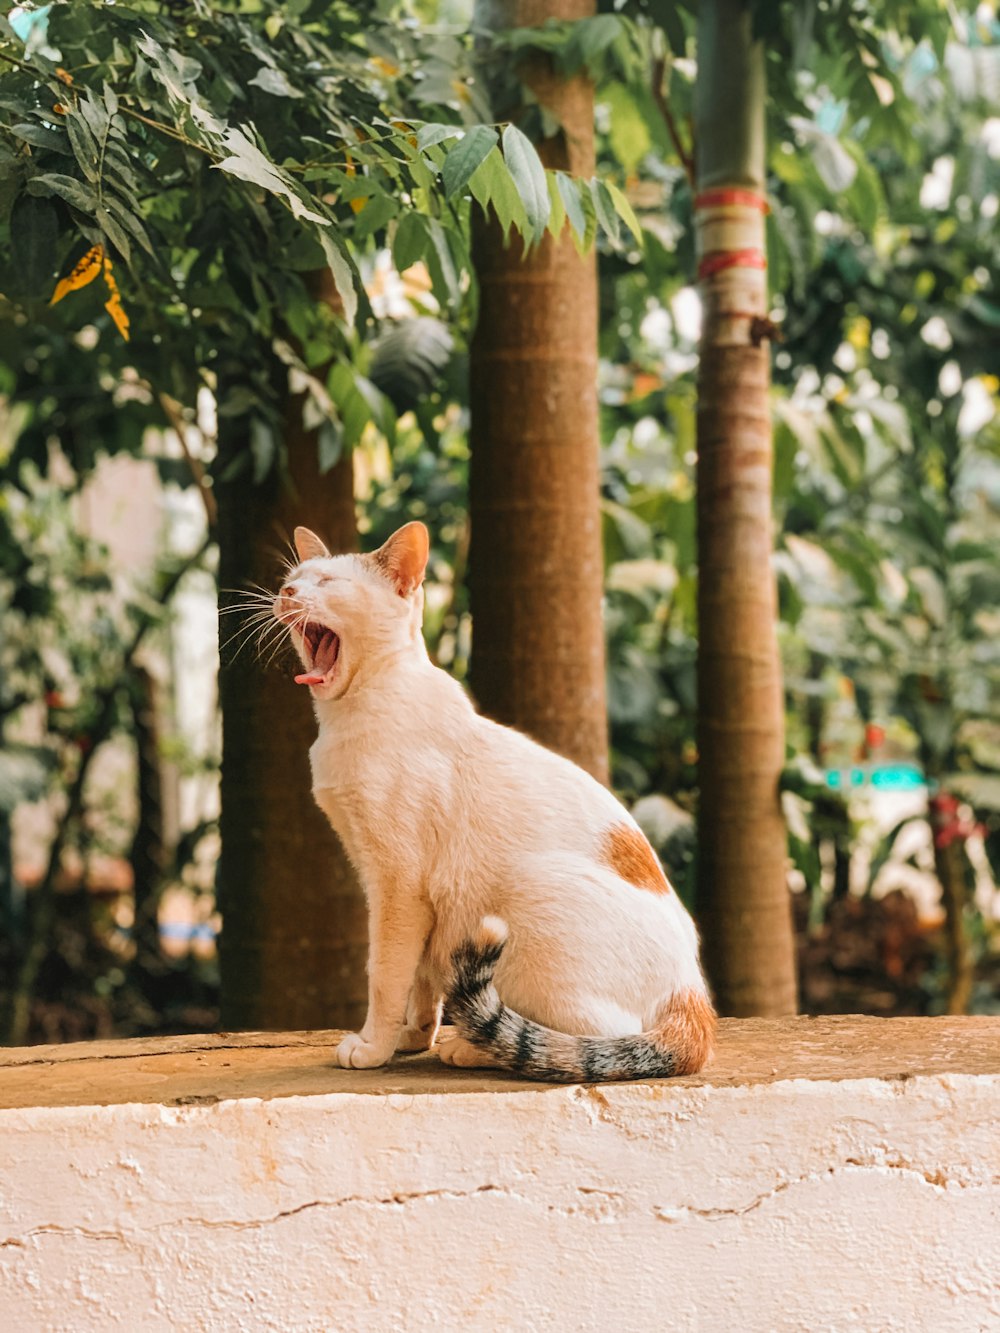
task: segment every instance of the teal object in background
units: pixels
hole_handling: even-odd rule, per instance
[[[47,17],[51,6],[47,5],[36,9],[24,9],[16,7],[9,12],[7,17],[11,27],[17,36],[22,42],[27,43],[29,37],[34,29],[39,29],[39,38],[44,38],[47,25]]]
[[[884,791],[909,791],[925,789],[927,785],[922,771],[914,765],[905,763],[871,765],[857,765],[847,769],[832,769],[827,771],[825,777],[826,785],[833,790],[857,789],[868,786]]]

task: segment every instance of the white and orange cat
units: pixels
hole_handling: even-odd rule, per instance
[[[600,1081],[692,1073],[702,1068],[711,1053],[716,1019],[699,965],[696,931],[639,827],[611,793],[579,768],[520,734],[478,715],[460,685],[429,660],[421,630],[428,533],[422,523],[407,523],[374,554],[332,556],[319,538],[303,527],[294,532],[298,563],[274,600],[274,615],[287,626],[305,670],[294,679],[311,690],[320,733],[310,752],[313,792],[359,873],[370,906],[369,1007],[363,1030],[342,1039],[336,1057],[342,1067],[365,1068],[384,1064],[397,1052],[437,1048],[442,1060],[453,1065],[498,1065],[528,1077],[561,1081]],[[444,1002],[456,1028],[438,1030]]]

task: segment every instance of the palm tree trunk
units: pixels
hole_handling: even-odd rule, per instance
[[[776,593],[772,567],[772,448],[769,403],[768,305],[765,266],[765,80],[763,43],[752,39],[751,6],[743,0],[701,0],[698,30],[696,229],[703,314],[698,419],[699,660],[699,911],[707,966],[721,1012],[733,1015],[782,1015],[796,1010],[793,932],[786,876],[786,834],[779,802],[779,781],[785,753],[782,677],[776,635]]]
[[[221,943],[222,1023],[227,1028],[290,1029],[360,1026],[366,1011],[367,924],[364,899],[342,848],[312,799],[308,752],[317,732],[308,692],[292,683],[290,670],[268,670],[246,649],[234,660],[223,660],[220,681],[223,734],[221,813],[222,854],[218,879],[223,922]],[[325,474],[319,474],[316,434],[303,428],[300,397],[288,399],[284,435],[288,466],[287,483],[273,470],[262,485],[254,485],[248,470],[219,486],[220,587],[235,590],[252,583],[274,588],[296,524],[315,529],[334,553],[356,549],[352,462],[347,456]],[[220,440],[220,476],[246,441],[223,434]]]
[[[959,799],[941,787],[929,802],[929,816],[933,840],[935,867],[942,891],[942,903],[945,915],[944,930],[947,951],[948,973],[946,1013],[960,1015],[969,1013],[975,978],[975,965],[967,924],[967,910],[970,897],[969,887],[968,860],[964,845],[969,831],[963,827],[958,815]],[[928,765],[928,776],[942,782],[943,773]]]
[[[597,402],[597,279],[595,255],[578,256],[567,229],[558,241],[548,236],[527,255],[516,237],[508,247],[494,218],[477,214],[473,229],[473,255],[480,288],[480,316],[471,349],[470,580],[473,635],[470,685],[484,713],[521,729],[607,782],[608,766],[604,639],[601,611],[603,568],[599,498],[599,448]],[[532,57],[519,68],[521,78],[564,128],[537,146],[544,163],[587,177],[594,171],[593,89],[585,77],[558,78],[545,58]],[[477,11],[478,27],[495,31],[593,15],[593,0],[496,0]],[[496,107],[497,114],[516,119],[516,109]]]

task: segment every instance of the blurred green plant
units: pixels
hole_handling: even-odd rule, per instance
[[[362,530],[379,542],[405,513],[427,519],[435,535],[427,628],[438,661],[463,677],[470,643],[465,596],[465,343],[474,304],[464,232],[469,196],[488,197],[510,225],[533,226],[476,102],[468,45],[456,28],[426,34],[383,7],[263,6],[252,15],[198,6],[54,6],[45,43],[4,36],[2,51],[45,71],[42,79],[19,68],[0,136],[0,289],[0,390],[7,401],[8,480],[29,492],[55,438],[81,476],[101,453],[137,449],[148,424],[164,425],[163,393],[191,419],[199,389],[214,386],[221,348],[242,381],[219,412],[258,420],[246,464],[260,476],[281,459],[273,377],[305,388],[327,466],[354,447]],[[787,783],[808,819],[790,830],[790,854],[806,886],[815,930],[844,895],[860,830],[851,805],[825,787],[822,769],[864,752],[866,725],[879,725],[959,809],[935,807],[939,875],[946,884],[953,985],[997,949],[969,894],[969,839],[979,839],[1000,876],[1000,708],[997,675],[998,344],[1000,151],[989,124],[1000,83],[1000,32],[995,19],[937,4],[788,3],[756,5],[769,50],[770,256],[774,312],[785,338],[775,357],[777,562],[791,748]],[[509,38],[511,46],[535,45],[596,77],[603,186],[580,196],[585,238],[601,219],[603,486],[614,786],[629,800],[667,795],[684,814],[697,813],[694,449],[696,338],[690,190],[693,5],[664,1]],[[129,168],[113,150],[106,167],[155,254],[125,225],[125,252],[96,213],[37,180],[68,173],[96,199],[86,108],[97,106],[124,136]],[[93,240],[108,246],[133,323],[125,345],[91,286],[48,308],[55,281]],[[320,237],[333,229],[348,308],[357,300],[353,332],[307,298],[300,275],[331,259]],[[60,769],[48,743],[2,761],[0,793],[46,789]],[[35,589],[38,634],[56,613],[45,599],[46,565],[28,577],[32,542],[2,530],[3,569]],[[247,142],[279,172],[261,182],[224,169],[229,121]],[[423,264],[428,282],[392,304],[381,290],[386,248],[400,271]],[[139,14],[163,56],[121,36]],[[874,848],[869,885],[888,862],[900,827]],[[692,857],[680,833],[673,870],[685,888]],[[643,225],[641,250],[628,230],[633,213]],[[58,66],[42,49],[79,52]],[[554,220],[563,186],[548,182]],[[111,113],[98,72],[119,100]],[[330,229],[294,211],[331,218]]]
[[[0,507],[0,606],[6,631],[0,647],[0,817],[4,858],[0,865],[0,904],[7,960],[0,995],[0,1042],[21,1045],[28,1035],[36,980],[52,945],[62,877],[73,853],[84,871],[93,852],[124,852],[130,830],[118,825],[123,809],[117,800],[106,811],[89,781],[95,759],[106,742],[133,735],[135,696],[142,682],[138,655],[149,637],[167,622],[170,600],[186,573],[205,558],[207,541],[196,553],[162,570],[151,588],[129,594],[116,586],[105,548],[79,530],[74,498],[61,484],[41,478],[28,464],[21,474],[22,488],[8,491]],[[39,882],[28,895],[16,881],[11,858],[10,818],[19,803],[44,801],[56,818]]]

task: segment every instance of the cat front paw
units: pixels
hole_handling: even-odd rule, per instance
[[[340,1067],[357,1069],[378,1067],[386,1063],[391,1056],[392,1050],[387,1050],[375,1044],[367,1042],[360,1034],[352,1033],[343,1038],[337,1049],[336,1060]]]
[[[411,1025],[405,1026],[400,1036],[396,1050],[401,1053],[414,1053],[428,1050],[433,1046],[438,1027],[436,1020],[422,1027]]]

